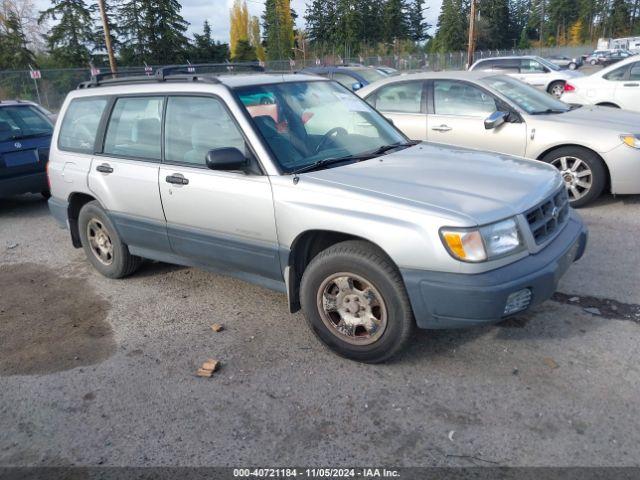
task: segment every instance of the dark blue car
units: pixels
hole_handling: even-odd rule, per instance
[[[53,125],[46,110],[31,102],[2,100],[0,104],[0,198],[23,193],[40,193],[48,199],[49,191],[46,175],[46,165],[49,154]]]

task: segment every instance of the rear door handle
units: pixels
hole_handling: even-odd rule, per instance
[[[180,174],[174,174],[166,177],[166,182],[171,184],[180,185],[187,185],[189,184],[189,180]]]
[[[623,85],[626,87],[636,87],[640,86],[640,84],[638,83],[627,83]]]
[[[441,126],[432,127],[433,132],[434,131],[443,132],[447,132],[452,130],[452,128],[447,125],[439,125]]]
[[[97,171],[101,173],[108,174],[109,174],[113,173],[114,169],[108,164],[104,163],[105,164],[98,165],[96,168]]]

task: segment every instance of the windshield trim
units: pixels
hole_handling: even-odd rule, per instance
[[[272,165],[280,176],[290,176],[293,170],[289,171],[283,167],[274,152],[271,146],[255,123],[249,112],[243,103],[240,97],[240,92],[245,89],[257,87],[261,87],[302,83],[330,83],[339,87],[349,94],[354,96],[358,99],[363,102],[385,121],[402,138],[404,142],[410,142],[409,138],[377,110],[360,97],[343,85],[336,81],[326,78],[301,78],[300,80],[290,81],[275,80],[272,82],[249,85],[245,85],[234,87],[227,87],[241,113],[259,142],[264,151],[269,155],[269,160]]]

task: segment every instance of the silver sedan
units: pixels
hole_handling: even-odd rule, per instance
[[[487,72],[434,72],[407,75],[385,79],[363,89],[357,93],[388,118],[409,137],[413,139],[467,147],[541,160],[556,166],[562,173],[573,207],[580,207],[596,199],[607,188],[614,194],[640,194],[640,114],[602,107],[570,106],[536,89],[508,76]]]

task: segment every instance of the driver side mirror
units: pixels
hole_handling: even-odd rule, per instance
[[[352,91],[357,91],[363,88],[363,87],[362,83],[358,82],[354,83],[351,86]]]
[[[206,156],[206,165],[210,170],[227,171],[231,171],[244,170],[248,165],[248,159],[241,151],[236,148],[217,148],[209,151]]]
[[[498,127],[506,122],[510,113],[501,111],[496,111],[484,120],[484,125],[486,130],[494,129]]]

